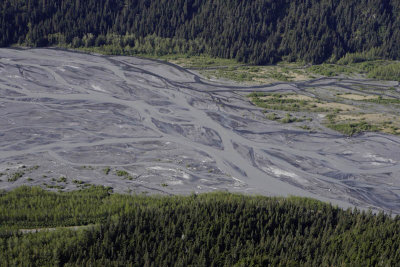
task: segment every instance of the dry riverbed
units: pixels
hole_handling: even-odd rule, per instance
[[[0,49],[0,189],[9,190],[24,184],[40,186],[52,190],[74,190],[95,184],[112,187],[116,192],[133,193],[187,194],[219,190],[268,195],[295,195],[313,197],[347,207],[373,208],[400,213],[400,137],[376,131],[359,134],[350,138],[325,126],[331,120],[335,123],[352,120],[358,113],[365,121],[380,120],[378,114],[385,114],[390,118],[397,116],[398,83],[383,83],[362,79],[330,78],[313,79],[254,86],[229,83],[212,82],[193,72],[169,63],[131,57],[98,56],[51,49]],[[294,112],[275,108],[260,108],[250,102],[248,96],[253,92],[261,92],[266,98],[268,94],[292,95],[283,98],[308,102]],[[292,124],[268,119],[269,113],[276,113],[280,120],[298,118]],[[382,96],[377,98],[368,95]]]

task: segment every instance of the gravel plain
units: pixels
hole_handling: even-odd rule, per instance
[[[246,95],[251,92],[301,92],[310,87],[367,84],[372,81],[323,79],[298,83],[281,83],[258,86],[250,86],[206,80],[194,72],[160,61],[132,57],[92,55],[56,49],[0,49],[0,189],[9,190],[24,184],[41,186],[50,190],[72,190],[93,184],[113,187],[115,192],[134,193],[188,194],[215,191],[225,191],[274,196],[286,196],[291,195],[312,197],[346,207],[370,208],[400,214],[400,137],[380,133],[366,133],[350,138],[326,129],[312,133],[297,127],[267,120],[261,110],[250,103]]]

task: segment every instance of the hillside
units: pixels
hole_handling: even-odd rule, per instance
[[[5,266],[29,265],[38,266],[74,265],[109,266],[266,266],[369,266],[390,266],[400,261],[399,217],[393,218],[382,214],[374,215],[370,213],[340,209],[314,200],[302,198],[287,198],[251,197],[237,194],[217,193],[186,196],[162,197],[133,196],[113,194],[106,188],[97,187],[69,193],[52,193],[36,188],[22,187],[0,196],[1,235],[0,240],[0,265]],[[16,227],[41,227],[45,224],[53,226],[83,225],[88,223],[98,223],[89,227],[24,234],[15,232]],[[14,228],[13,234],[5,230]],[[35,203],[34,208],[30,208],[31,203]]]
[[[150,53],[159,55],[176,53],[203,54],[219,57],[236,59],[242,62],[260,64],[274,63],[281,60],[320,63],[329,60],[334,61],[344,57],[347,53],[368,52],[374,57],[396,59],[400,58],[400,2],[395,0],[364,0],[360,1],[304,0],[254,0],[250,1],[232,0],[228,1],[220,0],[181,0],[165,1],[143,0],[59,0],[55,1],[41,0],[4,0],[0,9],[0,46],[9,46],[15,44],[34,46],[52,46],[56,45],[76,47],[110,46],[118,53]]]

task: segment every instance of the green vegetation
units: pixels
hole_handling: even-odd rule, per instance
[[[211,74],[217,78],[223,78],[231,80],[238,82],[247,82],[254,81],[252,80],[258,76],[250,72],[248,72],[248,69],[245,68],[243,71],[242,68],[230,68],[226,69],[219,69],[215,71],[211,71]],[[203,71],[202,74],[205,74],[210,73],[210,71]]]
[[[310,127],[306,125],[303,125],[298,127],[302,128],[300,129],[311,131],[311,127]]]
[[[395,64],[390,64],[377,67],[370,71],[368,75],[371,78],[383,80],[400,81],[400,63],[393,63]]]
[[[400,8],[398,1],[358,1],[354,0],[333,2],[329,0],[312,0],[305,2],[271,1],[225,1],[221,0],[191,1],[178,0],[174,1],[134,0],[119,1],[113,0],[89,0],[83,1],[67,0],[57,1],[37,0],[33,1],[13,0],[3,0],[0,12],[0,19],[3,23],[0,29],[0,46],[9,46],[15,44],[37,46],[102,47],[111,54],[151,54],[159,56],[169,54],[187,54],[194,55],[207,54],[213,57],[236,59],[241,62],[256,64],[267,64],[282,61],[302,61],[315,63],[330,62],[341,59],[343,63],[356,62],[368,58],[386,57],[392,59],[399,59],[400,29],[400,19],[398,15]]]
[[[286,114],[285,118],[281,119],[280,122],[285,123],[301,122],[303,121],[303,119],[297,118],[292,116],[291,114],[287,113]]]
[[[12,174],[8,177],[8,182],[13,182],[17,181],[17,180],[25,175],[25,172],[22,171],[18,171]]]
[[[344,134],[350,136],[363,132],[370,132],[377,131],[380,129],[376,126],[370,124],[364,121],[360,121],[362,122],[346,123],[331,123],[327,124],[327,127]]]
[[[302,95],[291,93],[270,93],[254,92],[248,95],[247,95],[256,106],[267,109],[272,110],[290,111],[297,112],[302,111],[325,112],[331,110],[328,108],[318,107],[317,103],[318,104],[322,104],[322,102],[316,99]]]
[[[67,182],[67,178],[63,176],[61,177],[57,180],[57,182],[62,183],[66,183]]]
[[[361,72],[373,78],[388,80],[399,80],[399,63],[389,64],[381,59],[400,59],[400,16],[396,16],[400,9],[399,5],[396,1],[383,2],[378,0],[366,1],[349,1],[333,3],[327,0],[319,1],[315,0],[305,3],[287,3],[283,1],[251,2],[235,1],[186,1],[182,0],[161,2],[152,0],[125,1],[93,0],[82,1],[62,0],[62,5],[46,0],[27,1],[17,0],[4,0],[4,8],[0,9],[0,18],[4,23],[0,30],[0,46],[20,45],[37,47],[48,46],[55,46],[111,55],[131,55],[158,58],[191,68],[198,68],[206,78],[222,78],[242,82],[265,83],[279,81],[291,81],[308,79],[316,74],[324,76],[352,75]],[[286,62],[276,66],[259,67],[246,65],[266,65],[279,62]],[[320,64],[324,62],[328,64],[306,67],[304,63]],[[308,36],[299,39],[298,36]]]
[[[342,115],[338,113],[331,113],[326,115],[327,122],[325,126],[334,130],[342,133],[346,135],[351,136],[363,132],[374,132],[378,131],[382,132],[396,135],[400,134],[397,117],[393,118],[389,115],[383,114],[366,114],[362,113],[346,114]]]
[[[367,51],[352,53],[348,53],[343,57],[339,60],[338,59],[337,63],[342,65],[346,65],[368,61],[372,61],[380,59],[380,56],[382,53],[381,49],[377,48],[373,48]]]
[[[64,186],[60,185],[52,185],[45,183],[43,183],[44,186],[49,189],[57,189],[61,190],[65,188]]]
[[[122,177],[124,177],[124,179],[133,180],[133,178],[127,171],[123,170],[116,170],[116,175]]]
[[[399,81],[400,67],[400,63],[392,63],[391,61],[379,60],[374,60],[372,56],[368,62],[368,57],[363,60],[361,58],[355,59],[351,59],[351,56],[346,56],[350,58],[345,60],[342,59],[338,61],[338,64],[328,64],[314,65],[305,69],[306,72],[310,74],[316,74],[327,77],[332,77],[342,75],[349,76],[357,74],[365,74],[367,77],[382,80],[386,80]]]
[[[188,68],[197,69],[204,76],[208,78],[220,78],[232,80],[238,82],[267,83],[282,81],[295,81],[308,80],[317,76],[330,77],[334,77],[342,75],[347,76],[362,75],[371,78],[386,80],[398,80],[400,65],[391,61],[383,60],[372,60],[374,57],[365,57],[365,61],[358,59],[339,60],[340,64],[325,64],[306,66],[300,63],[279,62],[277,65],[261,66],[243,65],[235,60],[210,57],[204,54],[202,55],[176,54],[178,55],[171,55],[159,56],[158,58]],[[148,57],[157,58],[151,54],[141,54],[141,56]],[[343,63],[350,62],[347,64]]]
[[[323,76],[330,77],[337,76],[341,74],[346,74],[351,75],[354,71],[354,70],[348,67],[334,64],[322,64],[320,65],[315,65],[308,68],[307,69],[308,72],[313,74],[317,74]]]
[[[352,136],[359,133],[370,131],[368,132],[377,131],[380,129],[376,126],[370,124],[364,121],[356,122],[341,122],[343,121],[338,122],[336,121],[337,115],[338,114],[328,114],[326,117],[329,123],[326,124],[326,128],[327,127],[348,136]]]
[[[377,97],[379,98],[373,99],[368,99],[364,101],[380,104],[400,104],[400,99],[392,98],[384,98],[381,96]]]
[[[281,118],[275,113],[268,113],[266,116],[267,119],[275,121],[279,120]]]
[[[117,170],[116,173],[117,176],[128,176],[129,174],[127,171],[123,170]]]
[[[0,196],[0,266],[28,265],[39,266],[75,265],[110,266],[266,266],[370,266],[374,265],[393,266],[400,262],[400,232],[400,217],[392,218],[381,213],[377,215],[367,212],[343,210],[315,200],[295,197],[287,198],[254,197],[226,193],[165,197],[155,196],[111,194],[109,188],[93,187],[75,192],[53,193],[37,188],[22,187]],[[54,231],[22,234],[15,229],[84,225],[94,225],[74,230],[67,228]]]
[[[107,175],[110,173],[111,169],[110,167],[105,167],[103,170],[104,174]]]
[[[267,109],[279,110],[290,111],[299,111],[300,109],[300,101],[299,101],[295,99],[287,98],[283,98],[283,94],[273,93],[274,94],[262,93],[253,93],[248,95],[248,97],[251,97],[254,104],[259,107]],[[291,94],[284,94],[287,95],[293,95]]]
[[[213,68],[218,69],[222,68],[232,70],[244,65],[238,63],[236,59],[226,59],[222,58],[214,57],[204,54],[197,55],[185,54],[167,54],[161,56],[153,57],[155,58],[175,63],[182,66],[186,68],[196,69]],[[144,53],[143,52],[142,56],[148,57],[148,54]]]
[[[254,92],[246,96],[257,106],[263,108],[267,119],[281,122],[282,123],[288,123],[308,121],[312,121],[312,118],[307,118],[301,113],[296,113],[303,117],[298,117],[288,112],[312,112],[325,113],[326,121],[328,122],[323,122],[325,126],[346,135],[351,136],[366,131],[371,132],[378,131],[397,135],[400,134],[400,123],[396,116],[384,113],[366,113],[360,112],[359,106],[335,102],[328,102],[319,100],[319,99],[303,95],[291,93],[274,93]],[[400,100],[395,98],[383,98],[383,96],[351,94],[336,94],[343,100],[351,100],[357,102],[368,102],[382,105],[389,104],[400,104]],[[281,115],[267,111],[275,110],[284,111]],[[309,126],[304,124],[298,127],[309,130]]]
[[[199,71],[204,76],[208,78],[220,78],[232,80],[238,82],[243,82],[264,83],[276,81],[290,81],[296,77],[293,77],[294,73],[300,75],[302,79],[307,79],[309,76],[304,76],[305,72],[298,70],[299,66],[298,64],[290,63],[281,63],[275,66],[263,66],[245,65],[240,63],[234,59],[227,59],[212,57],[205,54],[198,55],[182,54],[178,54],[166,55],[155,57],[150,54],[140,54],[144,57],[156,58],[170,62],[186,68],[195,69]]]
[[[270,75],[271,78],[275,80],[282,81],[291,81],[293,77],[283,73],[277,72],[272,72]]]
[[[214,76],[217,78],[223,78],[228,79],[239,82],[253,82],[264,83],[274,81],[291,81],[294,77],[290,75],[294,73],[294,67],[287,68],[282,66],[257,66],[239,65],[237,62],[236,66],[232,66],[228,68],[220,68],[215,70],[211,69],[205,69],[201,71],[202,74],[208,76]],[[281,63],[281,65],[285,65],[289,66],[289,63]]]
[[[83,169],[94,170],[93,166],[88,165],[90,166],[83,165],[85,166],[80,167]]]
[[[83,225],[94,223],[105,222],[108,215],[105,206],[110,205],[112,207],[112,199],[117,196],[123,199],[123,195],[110,195],[110,188],[98,187],[93,186],[84,190],[70,192],[66,192],[58,194],[46,191],[38,187],[30,187],[24,186],[9,192],[0,194],[0,230],[8,227],[29,228],[52,227],[62,226]],[[114,209],[115,214],[119,213],[119,208]],[[104,202],[102,200],[110,200]]]

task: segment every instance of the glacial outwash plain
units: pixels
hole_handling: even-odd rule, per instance
[[[384,82],[358,77],[316,77],[311,79],[269,83],[261,85],[238,83],[206,78],[199,73],[167,62],[133,57],[93,55],[56,49],[0,49],[0,188],[7,191],[22,185],[38,186],[52,190],[68,191],[93,185],[102,185],[113,188],[114,192],[145,194],[188,194],[215,191],[225,191],[274,196],[296,195],[315,198],[344,207],[379,210],[400,214],[400,139],[398,128],[400,89],[398,82]],[[343,121],[355,119],[365,121],[365,131],[353,132],[349,136],[335,130],[334,122],[340,127],[339,119]],[[293,106],[293,114],[283,114],[282,109],[269,100],[273,98],[299,100],[299,106]],[[265,108],[277,110],[266,112]]]

